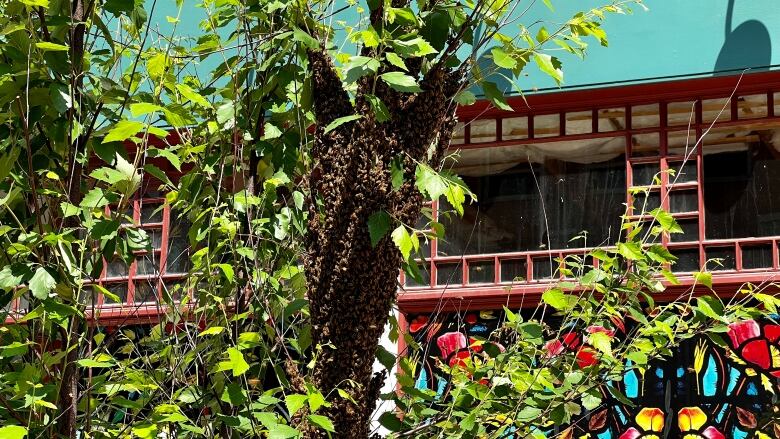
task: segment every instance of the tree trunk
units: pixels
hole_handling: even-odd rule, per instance
[[[372,248],[368,231],[368,217],[382,210],[404,224],[414,224],[421,213],[423,198],[414,185],[414,173],[417,161],[438,164],[443,149],[449,142],[455,122],[452,98],[460,84],[459,74],[440,68],[432,69],[420,84],[424,91],[415,95],[398,93],[378,81],[373,91],[388,107],[392,119],[378,124],[371,115],[371,108],[363,96],[374,83],[366,78],[359,86],[354,108],[336,75],[326,52],[309,51],[309,59],[314,85],[315,109],[317,124],[313,149],[314,166],[308,180],[311,197],[309,201],[309,228],[306,240],[307,252],[305,261],[314,345],[319,347],[311,379],[313,384],[334,403],[322,413],[333,420],[338,438],[368,438],[370,431],[370,420],[384,380],[382,375],[372,375],[375,352],[395,299],[401,256],[388,235]],[[390,163],[400,157],[405,168],[404,183],[398,190],[392,189]],[[352,123],[345,124],[326,134],[323,128],[337,118],[352,114],[369,115]],[[301,425],[305,438],[325,438],[328,434],[310,425]],[[336,388],[345,390],[355,403],[337,395]]]

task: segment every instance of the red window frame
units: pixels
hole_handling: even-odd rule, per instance
[[[669,124],[670,109],[683,103],[694,110],[690,125],[692,145],[712,123],[703,118],[703,101],[733,97],[720,119],[713,125],[713,129],[767,123],[780,127],[780,71],[731,76],[552,93],[510,98],[509,102],[516,111],[508,112],[492,108],[485,101],[458,110],[459,119],[464,123],[463,142],[453,146],[453,150],[540,143],[624,136],[626,143],[626,202],[631,204],[632,168],[644,163],[658,163],[661,172],[661,184],[652,188],[660,194],[663,209],[670,210],[670,194],[681,190],[696,191],[697,211],[672,214],[678,219],[697,219],[698,232],[696,241],[670,242],[668,235],[663,237],[663,242],[672,252],[689,248],[698,253],[700,265],[707,261],[707,249],[731,248],[735,256],[735,269],[713,272],[713,284],[720,295],[734,294],[745,282],[759,283],[769,278],[768,273],[780,274],[779,248],[780,236],[753,238],[705,240],[705,220],[703,198],[703,154],[700,146],[690,158],[696,166],[696,181],[671,184],[667,170],[679,163],[682,157],[669,153],[669,135],[688,129],[688,120],[680,125]],[[587,248],[469,255],[465,256],[438,256],[436,240],[432,240],[426,262],[430,268],[430,284],[425,286],[403,287],[399,290],[399,309],[403,312],[425,312],[433,309],[456,310],[474,307],[483,309],[505,305],[519,307],[536,305],[542,293],[554,280],[533,278],[533,259],[562,258],[567,255],[587,253]],[[757,269],[743,269],[741,251],[744,245],[771,245],[772,267]],[[637,135],[657,133],[659,137],[659,154],[653,157],[632,157],[632,138]],[[659,123],[653,127],[631,127],[632,109],[640,106],[658,104]],[[765,95],[766,112],[758,117],[740,118],[739,107],[740,97]],[[592,122],[591,133],[566,134],[566,113],[589,112]],[[506,282],[501,280],[501,261],[525,259],[526,275],[522,282]],[[503,140],[502,119],[527,118],[527,138],[520,140]],[[492,283],[468,284],[469,264],[492,261],[494,278]],[[471,123],[481,120],[494,120],[496,133],[490,142],[472,142]],[[458,263],[462,282],[456,285],[437,285],[437,265]],[[534,119],[544,115],[558,115],[558,133],[534,136]],[[623,129],[599,130],[599,114],[606,110],[623,112]],[[657,300],[671,300],[695,283],[691,273],[680,273],[680,286],[667,285],[667,290]],[[432,204],[433,215],[437,214],[437,203]],[[401,273],[401,286],[406,281]]]

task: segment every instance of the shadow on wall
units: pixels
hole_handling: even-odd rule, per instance
[[[739,70],[750,67],[754,71],[767,70],[771,62],[771,38],[768,30],[764,24],[757,20],[747,20],[732,30],[733,13],[735,0],[729,0],[725,26],[725,41],[717,59],[714,69],[716,75],[720,72],[731,70]]]

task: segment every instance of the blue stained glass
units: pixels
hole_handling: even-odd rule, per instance
[[[728,410],[730,405],[728,404],[724,404],[723,408],[720,410],[716,416],[716,422],[721,423],[724,416]]]
[[[730,437],[733,439],[746,439],[748,436],[748,432],[743,431],[736,427],[735,426]]]
[[[714,357],[712,355],[708,355],[708,360],[706,369],[704,374],[702,378],[703,384],[703,391],[705,396],[714,396],[718,388],[718,369],[716,365]]]
[[[664,376],[664,371],[662,368],[658,367],[655,368],[655,373],[657,377],[662,379]]]
[[[758,395],[758,390],[755,384],[756,383],[750,382],[748,385],[747,390],[747,394],[753,396]]]
[[[437,393],[436,397],[439,398],[443,397],[444,394],[448,383],[446,382],[448,381],[441,377],[438,377],[437,388]]]
[[[678,367],[677,372],[677,377],[680,378],[684,376],[685,371],[683,367]]]
[[[625,424],[627,423],[627,419],[623,411],[620,406],[615,406],[615,410],[620,418],[621,422],[621,423]]]
[[[629,398],[634,398],[638,397],[639,391],[639,382],[635,371],[631,371],[626,373],[623,380],[625,387],[625,395]]]
[[[426,389],[428,386],[428,376],[427,371],[425,367],[424,366],[421,370],[420,374],[415,384],[415,388],[420,389]]]
[[[738,382],[741,372],[737,369],[733,367],[729,367],[730,370],[729,375],[729,382],[726,394],[730,395],[733,393],[734,389]]]
[[[476,334],[485,334],[488,332],[488,328],[484,325],[477,324],[470,329],[470,332]]]
[[[613,437],[612,432],[609,430],[606,431],[599,434],[598,434],[597,438],[600,439],[612,439]]]

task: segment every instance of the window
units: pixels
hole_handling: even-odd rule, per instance
[[[457,126],[458,138],[451,149],[459,153],[450,165],[476,194],[478,201],[465,207],[464,217],[457,217],[444,200],[433,206],[439,221],[446,225],[446,238],[432,243],[425,259],[423,285],[406,280],[405,287],[415,288],[531,286],[560,278],[558,267],[566,257],[584,254],[587,249],[613,244],[620,236],[620,216],[627,213],[634,220],[651,220],[650,210],[661,207],[673,215],[683,232],[662,237],[662,242],[678,259],[672,270],[684,276],[704,268],[721,273],[755,276],[741,281],[762,281],[761,273],[779,270],[780,212],[780,80],[754,83],[731,97],[731,90],[714,93],[704,85],[698,89],[657,85],[664,93],[664,101],[626,88],[612,90],[608,106],[593,96],[588,109],[574,96],[567,102],[565,93],[550,95],[551,105],[540,95],[533,106],[544,111],[478,113]],[[618,103],[625,92],[625,104]]]
[[[186,234],[189,227],[187,222],[180,219],[171,218],[171,210],[162,198],[153,193],[145,197],[136,197],[124,213],[125,217],[122,228],[136,228],[146,233],[151,244],[151,250],[134,252],[134,260],[129,264],[119,257],[105,261],[104,269],[99,284],[111,293],[113,297],[101,294],[95,296],[96,304],[100,306],[136,307],[141,306],[158,306],[162,300],[179,299],[181,295],[181,282],[190,267],[189,246]]]

